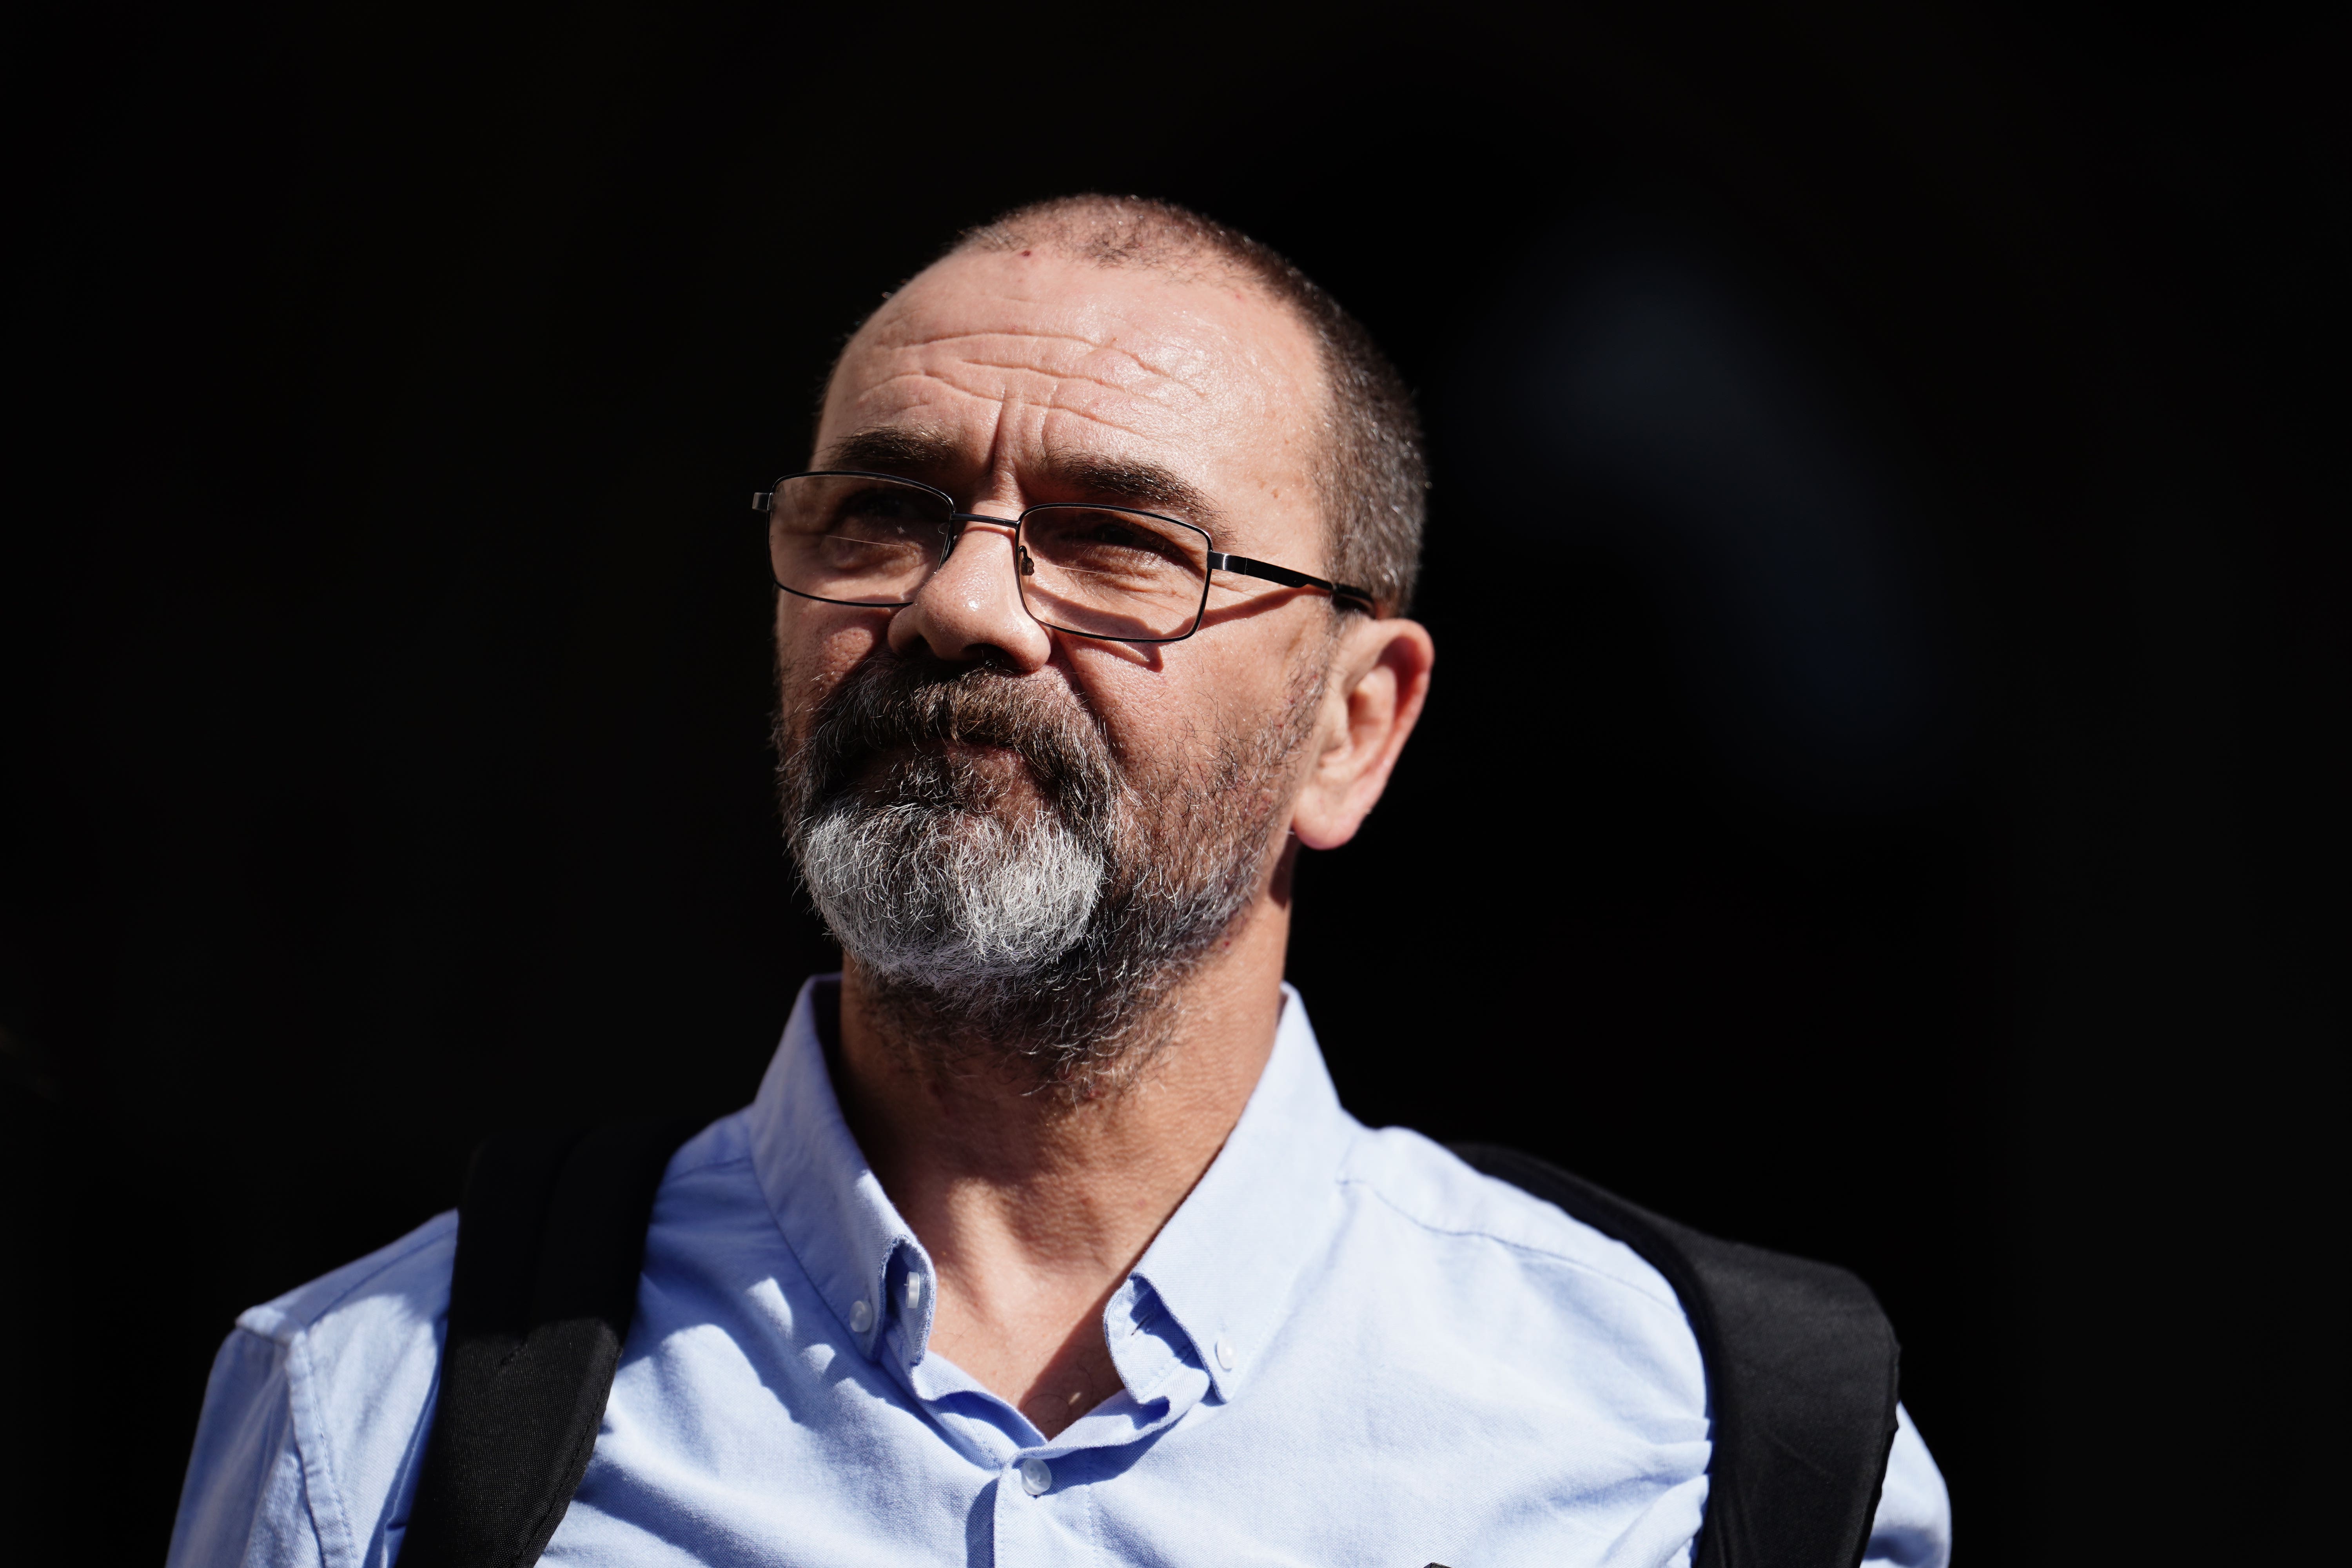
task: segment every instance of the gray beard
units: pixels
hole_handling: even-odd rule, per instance
[[[854,668],[823,700],[803,742],[792,746],[778,718],[780,793],[787,839],[814,903],[863,982],[864,997],[891,1037],[934,1065],[1003,1062],[1066,1100],[1089,1100],[1123,1084],[1178,1028],[1178,986],[1253,900],[1265,873],[1276,815],[1289,804],[1286,775],[1320,690],[1297,692],[1283,722],[1254,738],[1227,737],[1207,762],[1134,778],[1091,718],[1049,687],[983,667],[950,670],[879,657]],[[1025,763],[1039,800],[1024,809],[979,769],[939,749],[950,741],[1011,747]],[[854,782],[877,752],[912,750],[877,786]]]

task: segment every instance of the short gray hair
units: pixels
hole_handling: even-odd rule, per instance
[[[1419,416],[1403,379],[1361,324],[1286,258],[1258,240],[1174,203],[1143,197],[1078,195],[1025,205],[960,235],[944,254],[1047,248],[1104,267],[1140,266],[1181,276],[1221,269],[1252,282],[1295,314],[1317,342],[1328,395],[1322,432],[1325,457],[1317,479],[1331,535],[1331,577],[1373,593],[1382,614],[1402,614],[1410,606],[1417,578],[1426,510],[1427,471]]]

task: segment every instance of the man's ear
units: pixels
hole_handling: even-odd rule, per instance
[[[1424,704],[1433,663],[1433,642],[1424,626],[1406,619],[1379,619],[1360,621],[1347,629],[1335,653],[1312,745],[1315,752],[1293,807],[1292,829],[1300,841],[1312,849],[1328,849],[1349,842],[1378,800]]]

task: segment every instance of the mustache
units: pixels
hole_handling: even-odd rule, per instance
[[[821,700],[804,739],[784,763],[795,805],[803,816],[853,791],[860,770],[877,755],[898,750],[912,750],[919,760],[909,774],[934,773],[938,764],[922,754],[954,743],[1003,748],[1019,756],[1036,783],[1064,813],[1090,817],[1108,808],[1123,785],[1122,773],[1108,737],[1074,699],[1057,699],[1044,683],[982,665],[951,668],[881,657],[856,666]]]

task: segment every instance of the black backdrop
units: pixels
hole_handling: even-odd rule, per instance
[[[2322,310],[2342,264],[2333,37],[2266,17],[2160,27],[1969,9],[1815,5],[940,11],[609,4],[433,16],[415,5],[23,12],[16,61],[18,440],[5,540],[6,742],[0,946],[7,1077],[10,1518],[132,1560],[160,1552],[210,1352],[237,1310],[387,1240],[451,1202],[470,1142],[499,1125],[732,1106],[748,1097],[800,979],[830,960],[778,849],[764,746],[769,595],[746,493],[802,458],[816,380],[842,333],[954,230],[1018,200],[1079,188],[1147,192],[1194,204],[1284,248],[1367,320],[1422,392],[1438,475],[1423,613],[1442,651],[1427,725],[1359,843],[1307,864],[1292,963],[1349,1105],[1367,1121],[1517,1142],[1699,1225],[1855,1267],[1887,1300],[1906,1342],[1906,1396],[1954,1486],[1963,1551],[1984,1563],[2302,1550],[2334,1366],[2292,1259],[2335,1110],[2330,771],[2343,731],[2340,507],[2328,510]]]

